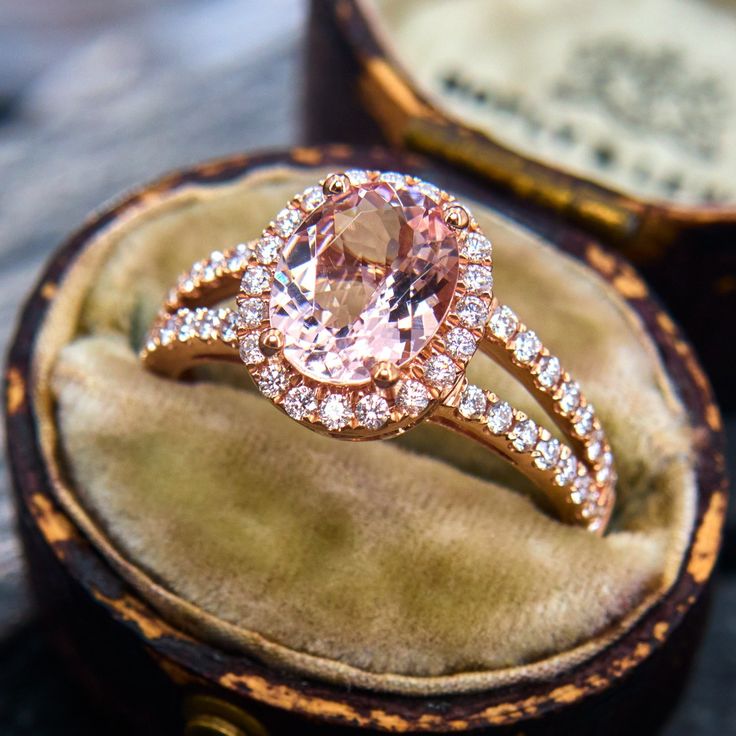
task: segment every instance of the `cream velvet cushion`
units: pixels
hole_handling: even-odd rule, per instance
[[[317,179],[323,172],[268,167],[229,184],[188,188],[146,198],[138,208],[99,233],[71,268],[52,305],[35,358],[40,391],[53,393],[56,424],[42,433],[49,452],[57,440],[66,462],[58,480],[61,502],[120,572],[172,622],[200,637],[306,674],[379,689],[415,693],[459,692],[553,674],[597,652],[671,584],[676,575],[691,528],[695,489],[688,424],[655,350],[634,313],[600,277],[534,235],[476,203],[472,210],[495,243],[497,295],[516,309],[581,382],[608,428],[618,460],[620,498],[612,532],[603,539],[549,518],[530,501],[515,473],[473,444],[437,428],[418,427],[400,440],[351,444],[317,436],[282,415],[250,388],[245,370],[204,372],[196,382],[174,382],[143,371],[137,356],[143,333],[179,272],[209,252],[253,237],[293,193]],[[543,419],[528,395],[485,357],[475,356],[470,377]]]

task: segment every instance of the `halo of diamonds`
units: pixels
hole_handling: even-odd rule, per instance
[[[491,245],[471,216],[467,227],[456,231],[459,247],[460,277],[446,318],[421,352],[400,368],[398,380],[388,386],[379,384],[374,380],[357,387],[318,382],[301,373],[278,352],[261,360],[246,360],[253,346],[270,327],[268,305],[276,267],[281,251],[304,219],[324,203],[330,195],[325,195],[322,182],[296,196],[279,212],[247,255],[237,302],[239,320],[238,335],[242,356],[258,388],[290,417],[319,431],[347,439],[370,435],[374,437],[396,434],[415,424],[463,378],[466,364],[475,352],[490,310],[493,282]],[[344,172],[351,187],[375,181],[387,182],[396,190],[412,185],[443,209],[458,202],[452,195],[415,177],[395,172],[381,172],[354,169]]]

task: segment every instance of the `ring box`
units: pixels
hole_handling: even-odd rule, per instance
[[[23,310],[5,373],[8,450],[31,580],[56,643],[100,705],[141,734],[424,732],[616,734],[623,719],[633,733],[651,733],[673,705],[699,638],[722,527],[726,494],[720,418],[705,377],[688,344],[632,267],[579,230],[495,196],[442,165],[411,156],[341,145],[219,160],[174,173],[138,190],[96,214],[55,253]],[[598,408],[619,459],[621,500],[611,534],[602,540],[547,518],[519,493],[500,469],[461,445],[416,428],[404,443],[339,443],[305,432],[250,392],[228,387],[231,375],[209,374],[193,386],[165,380],[143,372],[135,352],[165,288],[194,257],[256,235],[287,197],[327,171],[355,167],[411,172],[462,196],[496,244],[496,272],[504,302],[526,292],[520,307],[541,313],[528,323],[570,364]],[[606,396],[607,381],[631,383],[638,396]],[[273,488],[269,451],[288,471]],[[317,457],[325,457],[320,475],[297,475]],[[411,468],[416,482],[405,484],[404,467]],[[591,311],[607,325],[585,323]],[[535,290],[522,286],[536,274]]]
[[[358,144],[381,140],[446,161],[533,206],[547,209],[600,239],[632,261],[666,302],[695,345],[724,405],[731,407],[736,399],[727,352],[736,337],[736,325],[720,317],[736,312],[736,211],[733,91],[721,71],[734,63],[733,8],[693,2],[664,10],[652,2],[633,3],[626,13],[610,14],[607,4],[539,2],[522,8],[516,3],[410,1],[398,4],[385,0],[313,0],[308,49],[307,130],[312,142],[343,140]],[[719,330],[707,327],[717,319]]]

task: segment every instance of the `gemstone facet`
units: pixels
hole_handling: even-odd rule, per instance
[[[417,356],[434,336],[448,312],[456,290],[459,271],[459,247],[456,234],[445,224],[440,207],[413,185],[399,187],[398,180],[363,183],[329,199],[301,223],[283,249],[276,271],[270,303],[271,325],[284,335],[284,356],[297,370],[316,380],[354,386],[370,381],[370,367],[385,360],[400,368]]]

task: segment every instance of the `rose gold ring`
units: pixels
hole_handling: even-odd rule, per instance
[[[492,247],[467,208],[431,183],[393,172],[353,170],[332,175],[292,199],[256,241],[213,253],[179,278],[152,327],[141,355],[144,366],[172,378],[205,361],[221,360],[245,363],[256,386],[279,409],[304,426],[336,438],[352,440],[382,439],[400,434],[426,419],[475,439],[510,462],[534,482],[543,502],[560,520],[603,534],[614,506],[616,480],[612,452],[592,405],[584,397],[577,383],[508,306],[493,297]],[[478,348],[492,358],[527,387],[557,427],[556,436],[488,390],[467,383],[465,366]],[[235,307],[221,306],[236,296]]]

